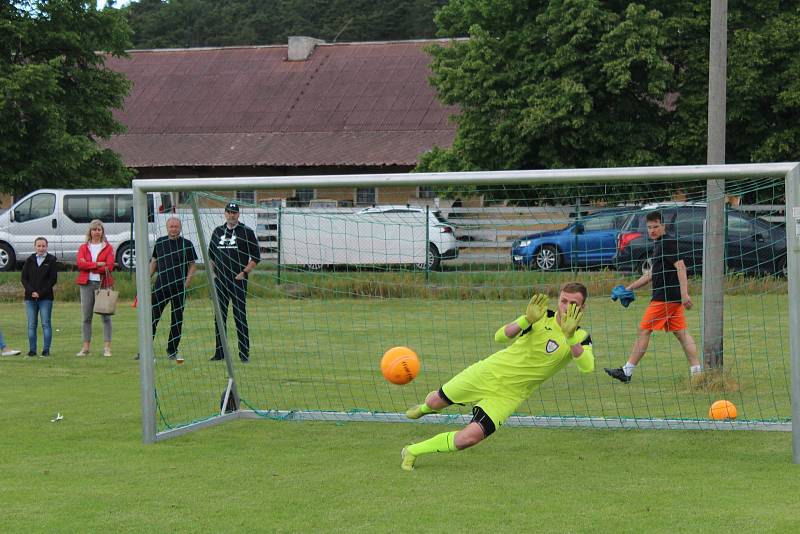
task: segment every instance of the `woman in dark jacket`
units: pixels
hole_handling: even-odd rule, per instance
[[[41,356],[46,357],[50,355],[50,350],[52,337],[51,316],[54,297],[53,288],[57,281],[57,258],[51,254],[47,253],[48,243],[47,239],[39,236],[35,241],[35,248],[36,252],[26,259],[22,270],[21,279],[25,292],[24,298],[27,315],[29,347],[28,356],[37,356],[37,324],[40,317],[43,333],[43,343]]]

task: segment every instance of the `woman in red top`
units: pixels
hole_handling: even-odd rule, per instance
[[[112,286],[114,282],[111,273],[114,267],[114,251],[112,245],[106,240],[103,223],[96,219],[90,222],[86,237],[86,242],[80,246],[77,255],[77,265],[79,272],[76,282],[80,287],[80,296],[83,319],[82,327],[83,345],[77,356],[85,356],[89,354],[92,331],[92,322],[95,297],[95,290]],[[111,357],[111,342],[112,328],[111,315],[102,316],[104,335],[104,356]]]

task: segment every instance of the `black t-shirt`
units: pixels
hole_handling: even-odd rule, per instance
[[[259,263],[260,259],[260,252],[255,232],[250,228],[240,223],[231,230],[225,223],[215,229],[209,242],[209,255],[216,268],[215,273],[218,276],[234,277],[243,270],[250,260]]]
[[[677,240],[671,236],[665,235],[655,241],[652,259],[652,300],[666,302],[682,302],[678,276],[674,264],[679,261]]]
[[[175,289],[183,288],[188,271],[188,264],[197,260],[197,256],[194,246],[191,241],[179,235],[176,239],[170,239],[167,235],[157,239],[153,252],[152,259],[156,260],[156,269],[157,277],[154,289],[166,288]]]

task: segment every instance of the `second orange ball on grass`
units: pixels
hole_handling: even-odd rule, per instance
[[[403,346],[398,346],[390,349],[385,352],[382,358],[380,367],[383,375],[386,380],[394,384],[402,385],[408,383],[418,375],[420,368],[420,362],[416,353],[410,348]]]

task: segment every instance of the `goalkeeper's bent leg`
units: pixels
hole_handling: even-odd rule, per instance
[[[438,391],[433,391],[426,396],[426,401],[421,404],[416,405],[408,409],[405,414],[408,419],[418,419],[426,415],[434,413],[439,413],[439,409],[431,408],[428,404],[429,399],[434,395],[438,395]]]

